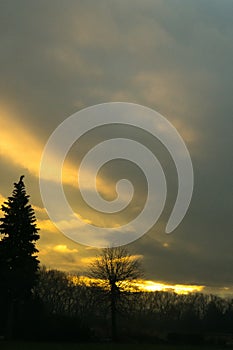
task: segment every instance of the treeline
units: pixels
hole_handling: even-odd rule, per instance
[[[194,294],[181,295],[170,292],[126,292],[119,297],[117,304],[117,319],[118,339],[126,341],[177,342],[201,343],[213,334],[220,339],[225,335],[224,341],[229,338],[233,328],[233,299],[226,299],[215,296],[198,293]],[[44,268],[39,271],[38,283],[33,290],[33,298],[19,307],[14,317],[14,334],[16,338],[43,340],[70,341],[106,341],[111,339],[111,315],[107,290],[95,285],[88,286],[82,282],[74,283],[71,278],[63,272],[55,270],[48,270]],[[4,313],[4,301],[1,299],[1,324],[3,328],[7,309]]]
[[[19,182],[14,184],[13,194],[0,206],[4,215],[0,220],[0,339],[12,339],[64,341],[133,341],[201,343],[215,339],[227,344],[232,336],[233,330],[233,299],[229,300],[212,295],[196,294],[181,295],[167,292],[148,292],[130,291],[130,282],[143,276],[140,259],[132,255],[123,247],[105,248],[91,265],[87,267],[87,275],[103,281],[102,285],[87,285],[77,277],[78,283],[61,271],[39,268],[38,251],[35,245],[39,238],[34,211],[29,202],[29,197],[26,193],[22,175]]]

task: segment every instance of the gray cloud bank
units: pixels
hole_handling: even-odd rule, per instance
[[[188,213],[183,222],[172,235],[165,235],[164,226],[169,210],[165,211],[160,224],[130,247],[145,256],[145,267],[150,278],[183,283],[197,283],[214,286],[232,286],[233,246],[233,206],[232,185],[233,173],[232,158],[233,104],[232,100],[233,82],[233,26],[232,22],[233,4],[231,0],[192,0],[98,1],[23,1],[2,1],[0,5],[0,65],[1,69],[0,90],[0,102],[14,111],[13,117],[44,143],[55,127],[69,115],[82,108],[98,103],[114,101],[128,101],[148,106],[160,112],[174,124],[186,142],[191,154],[194,166],[195,184],[193,199]],[[0,192],[6,196],[12,183],[19,174],[19,169],[1,158],[1,177]],[[32,192],[36,202],[40,203],[37,180],[30,175]]]

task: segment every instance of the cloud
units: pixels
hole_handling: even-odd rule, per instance
[[[57,232],[57,230],[55,226],[51,221],[50,219],[45,219],[43,220],[39,219],[37,220],[38,226],[39,227],[41,231],[52,232]]]
[[[53,247],[53,250],[60,253],[76,253],[79,251],[76,249],[70,249],[65,245],[57,245]]]
[[[74,270],[83,263],[71,254],[62,254],[50,248],[61,244],[75,250],[76,245],[63,236],[49,221],[42,207],[38,183],[38,172],[41,154],[46,141],[55,128],[68,116],[80,109],[97,103],[122,100],[146,105],[166,116],[176,127],[187,143],[193,160],[195,176],[194,196],[188,213],[173,235],[163,236],[164,226],[174,199],[176,181],[174,168],[168,164],[171,160],[155,145],[168,178],[169,194],[167,205],[159,224],[144,237],[132,245],[145,257],[146,270],[151,277],[173,283],[182,282],[229,286],[232,282],[232,191],[232,163],[230,157],[232,146],[232,73],[233,49],[232,5],[230,1],[219,1],[149,0],[102,1],[98,3],[92,0],[81,2],[31,2],[22,0],[19,5],[17,1],[1,3],[0,23],[1,35],[0,57],[1,63],[1,136],[0,140],[1,174],[0,193],[7,198],[13,180],[25,173],[41,232],[40,249],[47,253],[40,257],[47,265]],[[87,220],[104,225],[117,221],[116,217],[105,218],[91,213],[90,208],[84,206],[77,192],[77,159],[71,157],[65,164],[63,175],[66,193],[74,210]],[[114,195],[114,184],[121,171],[116,167],[102,173],[99,180],[99,189],[107,199]],[[114,134],[105,129],[95,137],[91,135],[87,140],[84,151],[98,140],[98,136],[109,137]],[[145,192],[142,179],[138,175],[136,183],[138,190],[137,197],[141,198]],[[78,245],[81,258],[87,258],[86,253],[92,251]],[[148,136],[140,136],[147,145],[151,146]],[[135,168],[128,172],[129,177],[136,175]],[[133,212],[132,206],[130,212],[122,218],[127,220]],[[127,131],[133,138],[137,133]],[[50,176],[52,172],[54,158],[51,163]]]
[[[6,199],[0,192],[0,203],[3,204],[6,200]]]
[[[26,130],[25,126],[13,119],[11,114],[3,110],[1,112],[1,116],[2,130],[0,142],[0,149],[1,157],[7,157],[8,161],[12,162],[16,165],[21,165],[25,168],[30,170],[34,175],[38,175],[38,169],[40,162],[40,154],[41,148],[38,141],[34,138],[36,137]]]
[[[192,285],[171,285],[148,280],[143,281],[135,282],[135,287],[137,287],[142,290],[150,292],[155,291],[166,291],[173,292],[179,294],[187,294],[191,292],[201,292],[204,290],[204,286]]]

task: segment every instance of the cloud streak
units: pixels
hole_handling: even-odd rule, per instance
[[[158,111],[172,122],[186,141],[192,157],[196,181],[193,200],[185,219],[172,236],[163,235],[165,223],[174,202],[176,191],[176,174],[172,161],[157,142],[154,146],[163,167],[166,171],[169,195],[164,212],[159,223],[144,237],[132,245],[144,257],[149,279],[165,281],[169,284],[186,283],[232,288],[232,191],[232,164],[230,156],[232,148],[232,89],[233,34],[232,15],[232,2],[225,0],[188,1],[183,0],[107,1],[96,2],[92,0],[81,2],[31,2],[24,0],[2,3],[0,14],[1,47],[0,52],[1,81],[0,85],[1,105],[0,167],[1,171],[0,196],[1,203],[10,194],[12,183],[24,172],[41,231],[40,250],[48,253],[41,255],[41,261],[51,266],[66,269],[85,268],[80,259],[95,253],[69,241],[50,223],[41,203],[38,182],[38,173],[41,154],[46,141],[55,128],[68,116],[80,109],[98,103],[121,100],[145,105]],[[106,217],[93,213],[83,202],[78,193],[77,177],[78,157],[96,142],[115,135],[110,129],[98,130],[97,135],[91,134],[79,148],[76,144],[65,162],[63,176],[65,193],[75,211],[87,220],[102,225],[107,225],[120,220],[126,221],[140,210],[140,200],[146,193],[143,177],[133,168],[123,171],[125,165],[117,164],[102,171],[98,180],[99,189],[107,199],[114,198],[116,181],[122,173],[133,179],[137,189],[135,206],[121,217]],[[152,148],[150,136],[127,130],[126,134]],[[59,245],[78,250],[78,254],[60,253],[52,248]]]

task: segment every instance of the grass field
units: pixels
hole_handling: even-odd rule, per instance
[[[2,341],[0,344],[0,349],[3,350],[64,350],[124,350],[142,350],[140,349],[147,350],[179,350],[177,349],[186,350],[195,350],[199,349],[206,350],[221,350],[227,348],[221,347],[217,347],[209,346],[211,347],[197,346],[192,346],[184,345],[186,346],[177,345],[171,346],[151,344],[113,344],[109,343],[103,344],[85,344],[75,343],[77,344],[71,343],[51,343],[19,342],[8,342]]]

